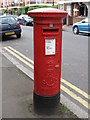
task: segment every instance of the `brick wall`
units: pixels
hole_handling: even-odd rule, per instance
[[[84,19],[86,18],[84,17],[75,17],[67,16],[67,20],[66,24],[68,25],[72,25],[77,22],[79,22]]]
[[[66,20],[67,20],[66,24],[68,25],[72,25],[73,23],[73,17],[68,15]]]
[[[79,22],[84,19],[86,18],[84,17],[73,17],[73,24],[77,22]]]

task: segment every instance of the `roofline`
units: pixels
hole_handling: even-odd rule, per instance
[[[86,3],[90,2],[90,0],[66,0],[68,1],[64,0],[62,0],[57,3],[60,4],[68,3],[66,4],[71,3],[75,3],[80,2],[78,3],[82,2],[85,2]]]

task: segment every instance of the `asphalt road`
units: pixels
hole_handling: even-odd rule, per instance
[[[63,32],[63,56],[62,71],[62,77],[72,83],[77,86],[83,90],[87,93],[88,93],[88,36],[80,35],[74,35],[73,33],[69,32]]]
[[[67,80],[75,85],[78,85],[78,87],[82,88],[84,91],[88,93],[88,73],[87,75],[88,71],[88,36],[78,35],[74,35],[73,33],[69,32],[63,32],[63,38],[62,36],[63,41],[62,50],[63,48],[62,57],[62,78],[66,79]],[[33,27],[22,27],[24,28],[22,32],[22,38],[20,39],[18,39],[14,37],[7,38],[9,39],[2,42],[4,43],[2,43],[3,47],[7,46],[11,46],[15,48],[17,50],[22,53],[26,56],[33,60],[33,40],[32,33],[33,35],[32,31],[33,33]]]
[[[88,94],[88,61],[88,36],[86,35],[75,35],[71,32],[69,32],[63,31],[63,35],[62,40],[63,38],[62,51],[62,78],[66,80],[70,83],[72,84],[81,90]],[[17,39],[16,36],[12,37],[9,37],[8,40],[3,41],[2,43],[2,47],[5,47],[10,46],[24,55],[32,60],[33,60],[33,27],[22,27],[22,37],[21,39]],[[76,100],[69,96],[66,92],[62,90],[61,93],[63,94],[72,101],[86,111],[87,111],[86,107],[81,104]],[[76,94],[81,97],[86,101],[88,101],[89,100],[82,95],[68,86],[64,83],[61,84],[65,86],[71,91],[72,91]],[[23,63],[20,63],[23,65],[28,68],[28,66]],[[15,58],[16,60],[18,59],[16,58]],[[32,70],[31,70],[32,72],[34,71]]]

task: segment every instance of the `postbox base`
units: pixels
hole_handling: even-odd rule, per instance
[[[33,95],[33,102],[34,112],[40,114],[44,114],[48,115],[56,113],[58,111],[60,104],[60,93],[56,94],[56,95],[48,97],[44,97],[36,94],[35,92]]]

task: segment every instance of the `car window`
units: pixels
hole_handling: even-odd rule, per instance
[[[87,22],[90,23],[90,18],[89,19],[88,17]]]
[[[3,24],[8,23],[7,18],[1,18],[1,23]]]
[[[29,19],[31,18],[27,15],[24,15],[24,18]]]
[[[21,15],[18,17],[22,19],[24,16],[25,15]]]
[[[82,23],[90,23],[90,18],[85,18],[87,19],[82,20]]]
[[[15,20],[19,20],[17,19],[19,18],[15,17],[14,16]]]
[[[0,23],[2,23],[2,19],[0,17]]]
[[[8,23],[15,23],[15,18],[11,17],[8,18]]]
[[[29,18],[29,16],[27,15],[25,15],[25,18]]]
[[[0,18],[0,23],[4,24],[7,23],[15,23],[16,20],[12,17],[2,17],[4,18]]]
[[[86,24],[88,22],[88,18],[86,18],[85,21]]]

